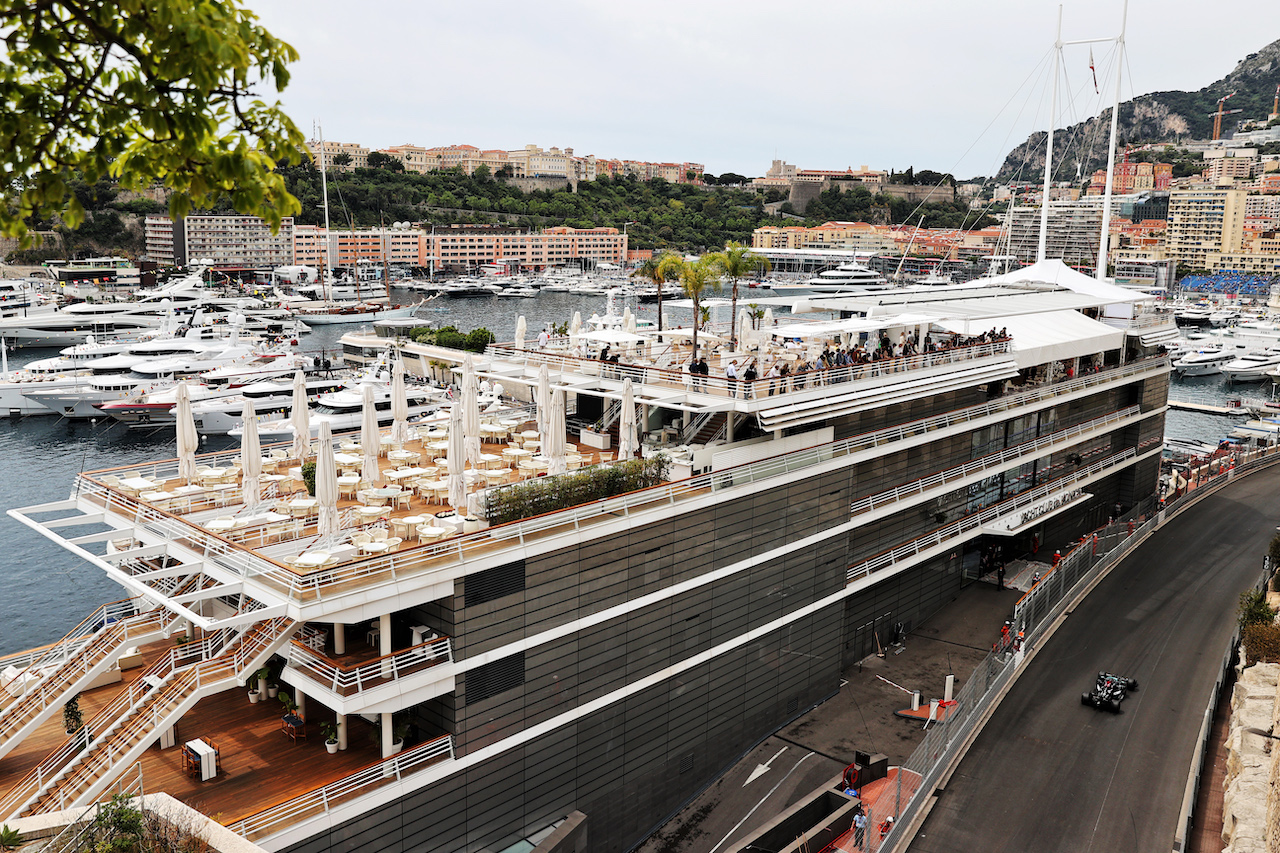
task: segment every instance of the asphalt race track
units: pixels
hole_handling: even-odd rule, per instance
[[[1064,621],[1020,676],[957,768],[909,848],[912,853],[1098,851],[1170,851],[1196,739],[1233,628],[1239,595],[1260,577],[1263,556],[1280,520],[1280,467],[1243,478],[1180,514],[1116,567]],[[1081,705],[1080,694],[1091,687],[1100,669],[1138,679],[1139,691],[1128,696],[1118,716]]]

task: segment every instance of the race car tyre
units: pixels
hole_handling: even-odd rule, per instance
[[[1121,705],[1119,700],[1112,699],[1107,703],[1109,711],[1115,714],[1119,714],[1121,709]]]
[[[1131,692],[1138,692],[1138,682],[1135,680],[1130,680],[1128,684],[1128,690]]]
[[[1081,693],[1081,704],[1087,706],[1091,705],[1091,699],[1090,694],[1086,693]]]

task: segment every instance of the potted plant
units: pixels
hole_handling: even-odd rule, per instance
[[[329,754],[336,754],[339,744],[336,725],[327,721],[320,724],[320,728],[325,740],[325,745]]]
[[[292,699],[291,695],[285,692],[279,692],[277,697],[283,707],[285,717],[292,715],[296,712],[298,706]]]
[[[250,681],[248,693],[248,697],[251,704],[257,704],[261,697],[261,693],[259,689],[257,681]]]
[[[0,831],[0,850],[8,851],[15,850],[23,845],[26,841],[21,832],[11,828],[8,824],[4,824]]]
[[[316,464],[313,460],[302,463],[301,469],[301,473],[304,485],[309,495],[315,496]]]
[[[79,706],[79,694],[75,694],[64,706],[63,711],[64,728],[68,736],[74,736],[83,726],[83,719],[81,710]]]
[[[407,716],[397,715],[393,720],[393,733],[392,754],[396,754],[403,750],[405,740],[409,732],[410,724]]]

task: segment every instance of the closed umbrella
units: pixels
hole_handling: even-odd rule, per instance
[[[637,323],[635,315],[631,313],[629,307],[626,312],[624,326],[624,331],[634,336],[637,332]],[[627,351],[629,355],[633,355],[635,350],[636,343],[629,341],[626,346]]]
[[[631,379],[627,377],[623,384],[623,391],[621,417],[619,431],[619,445],[618,460],[628,459],[634,455],[638,445],[637,434],[636,411],[633,387]]]
[[[363,454],[362,465],[362,478],[372,485],[379,479],[378,458],[380,448],[378,424],[373,385],[365,384],[362,390],[362,421],[360,439]]]
[[[539,368],[538,381],[535,400],[536,406],[536,428],[540,436],[544,436],[547,432],[549,411],[551,402],[551,395],[549,373],[549,367],[545,363]]]
[[[563,474],[567,470],[566,449],[566,418],[564,394],[563,390],[557,389],[552,396],[549,415],[548,430],[543,439],[544,454],[549,458],[548,472],[550,475]]]
[[[262,461],[256,414],[252,399],[246,398],[243,411],[243,426],[240,455],[242,478],[242,489],[243,501],[246,507],[254,507],[260,500],[260,478],[262,474]]]
[[[767,329],[772,327],[774,323],[774,317],[772,307],[768,306],[765,310],[763,317],[763,323],[762,328]]]
[[[308,401],[305,380],[302,371],[296,371],[293,380],[292,408],[290,420],[294,430],[294,437],[292,449],[292,457],[298,460],[299,466],[303,463],[309,449],[310,439],[309,414]]]
[[[463,434],[463,416],[461,402],[456,400],[451,407],[449,428],[447,461],[449,504],[457,514],[466,514],[466,493],[464,475],[465,454]]]
[[[575,311],[569,328],[570,346],[572,348],[577,347],[579,342],[578,340],[582,327],[582,320],[580,311]]]
[[[751,331],[749,322],[748,311],[744,308],[740,308],[738,315],[737,324],[739,345],[738,348],[741,351],[748,349],[751,341]]]
[[[403,449],[403,445],[409,438],[408,413],[408,403],[405,382],[404,363],[397,359],[393,371],[393,378],[391,390],[391,408],[393,420],[391,435],[394,446],[398,449]]]
[[[196,478],[196,462],[195,457],[198,446],[198,438],[192,413],[188,387],[185,382],[180,382],[176,392],[176,430],[179,476],[189,483]]]
[[[527,329],[526,317],[522,314],[518,318],[516,326],[515,337],[514,341],[515,349],[520,350],[524,348]]]
[[[328,420],[321,422],[316,466],[315,495],[318,505],[317,535],[322,536],[337,534],[339,528],[338,501],[339,493],[331,430]]]
[[[469,353],[464,357],[462,388],[462,413],[465,457],[474,469],[480,465],[481,446],[478,380],[471,355]]]

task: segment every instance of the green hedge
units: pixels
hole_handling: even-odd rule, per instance
[[[490,524],[497,525],[558,511],[657,485],[669,477],[670,460],[664,453],[648,459],[638,459],[611,465],[590,467],[556,476],[547,476],[488,491],[486,517]]]

